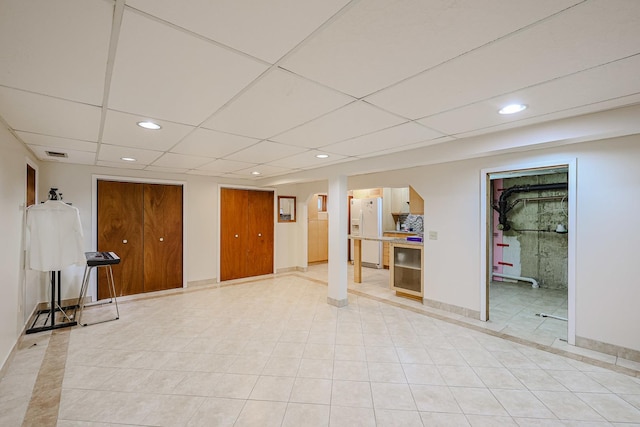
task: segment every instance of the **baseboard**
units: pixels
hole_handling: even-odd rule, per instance
[[[187,282],[187,288],[209,285],[213,284],[217,284],[217,278],[210,278],[212,279],[207,279],[192,281]]]
[[[640,351],[627,348],[582,337],[576,336],[575,344],[576,346],[600,352],[601,353],[607,354],[631,361],[640,363]]]
[[[458,306],[424,298],[423,300],[423,304],[429,307],[441,310],[459,315],[470,318],[476,319],[480,319],[480,312],[476,310]]]

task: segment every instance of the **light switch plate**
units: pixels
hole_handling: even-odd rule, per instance
[[[428,236],[429,234],[429,240],[436,240],[438,239],[438,235],[437,231],[429,231]]]

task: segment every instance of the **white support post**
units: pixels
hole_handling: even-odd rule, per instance
[[[327,201],[327,207],[329,223],[328,237],[329,243],[328,252],[328,295],[327,302],[333,306],[342,307],[348,304],[347,290],[348,278],[347,264],[348,206],[347,177],[342,175],[329,178],[329,189]]]

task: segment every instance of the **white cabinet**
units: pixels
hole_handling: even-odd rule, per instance
[[[390,288],[403,295],[413,297],[421,300],[424,294],[423,289],[423,265],[422,246],[418,245],[391,243],[389,248],[392,259],[390,266]]]

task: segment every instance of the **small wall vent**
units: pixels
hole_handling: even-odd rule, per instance
[[[68,158],[68,154],[67,153],[51,151],[45,151],[45,152],[49,157],[64,158]]]

